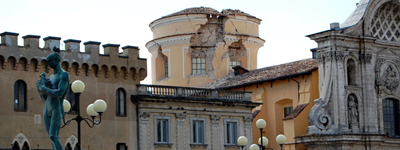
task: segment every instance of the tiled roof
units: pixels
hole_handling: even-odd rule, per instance
[[[306,104],[301,104],[297,105],[295,109],[292,109],[294,110],[290,113],[288,113],[290,114],[283,119],[284,120],[293,119],[297,117],[303,110],[308,104],[309,103],[304,103]]]
[[[221,12],[209,7],[192,7],[194,8],[189,8],[173,13],[162,17],[153,21],[151,24],[156,21],[161,19],[170,17],[183,15],[196,14],[204,14],[221,15],[225,16],[232,15],[242,15],[247,16],[253,18],[257,18],[255,19],[262,20],[239,10],[227,9],[226,9]]]
[[[264,68],[253,70],[250,71],[241,75],[233,76],[235,75],[231,74],[223,78],[219,79],[204,86],[206,88],[229,88],[242,86],[247,85],[280,79],[286,78],[292,76],[308,73],[318,68],[318,61],[310,58],[311,59],[306,59],[292,62],[284,64],[277,65]]]

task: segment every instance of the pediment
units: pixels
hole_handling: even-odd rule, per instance
[[[377,56],[380,57],[387,57],[385,58],[390,57],[396,57],[400,56],[398,54],[400,50],[394,50],[386,48],[386,49],[381,50],[377,52]]]

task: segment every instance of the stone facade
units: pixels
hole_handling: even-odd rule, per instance
[[[248,146],[253,143],[251,138],[252,136],[252,109],[260,104],[251,102],[251,93],[245,92],[218,90],[203,89],[197,88],[145,85],[138,85],[138,91],[137,95],[132,95],[131,99],[133,103],[137,104],[139,117],[139,137],[140,141],[139,146],[142,150],[225,150],[235,150],[239,149],[236,143],[237,138],[242,135],[248,137]],[[167,120],[168,128],[166,134],[167,140],[159,140],[160,132],[157,132],[158,128],[158,120]],[[204,141],[196,142],[194,132],[193,121],[201,121],[203,125],[201,130]],[[229,136],[227,124],[234,121],[235,127],[234,133]],[[228,141],[227,136],[232,138]]]
[[[136,149],[136,113],[134,105],[126,99],[121,101],[125,101],[125,115],[116,115],[116,93],[117,89],[124,89],[127,98],[132,94],[136,93],[136,85],[147,76],[146,59],[139,58],[139,49],[134,46],[126,46],[122,48],[122,53],[119,53],[119,45],[115,44],[108,44],[102,45],[104,49],[104,54],[99,54],[100,46],[100,42],[89,41],[84,43],[85,46],[83,52],[80,48],[80,40],[64,40],[65,48],[61,48],[60,56],[62,57],[62,68],[69,72],[71,83],[76,80],[82,80],[86,85],[86,90],[81,94],[80,101],[82,116],[87,117],[86,113],[86,106],[98,99],[103,99],[108,103],[108,108],[104,114],[103,112],[101,125],[90,128],[82,121],[82,149],[115,149],[118,143],[126,146],[130,149]],[[32,35],[23,36],[24,42],[22,45],[17,45],[18,33],[5,32],[1,34],[0,53],[0,105],[3,107],[0,110],[0,149],[22,148],[39,149],[51,149],[51,142],[43,124],[43,119],[42,112],[44,104],[40,99],[36,87],[36,83],[41,73],[52,74],[52,70],[48,67],[46,57],[53,52],[49,50],[55,47],[60,47],[60,37],[48,37],[44,38],[44,48],[39,47],[39,42],[40,36]],[[76,146],[77,138],[77,131],[76,123],[73,122],[60,130],[60,141],[65,148],[68,144],[72,147]],[[66,120],[76,116],[73,112],[66,115]],[[15,85],[20,83],[23,88]],[[16,95],[15,91],[20,91]],[[21,88],[16,90],[15,87]]]
[[[339,27],[337,23],[330,24],[332,29],[307,36],[318,43],[318,47],[312,50],[316,55],[319,62],[319,84],[320,98],[315,101],[315,106],[310,110],[308,132],[306,136],[296,137],[300,142],[308,146],[308,149],[338,149],[342,150],[351,149],[398,149],[400,145],[399,134],[399,125],[398,112],[400,96],[399,90],[400,48],[400,1],[396,0],[361,0],[353,14]]]

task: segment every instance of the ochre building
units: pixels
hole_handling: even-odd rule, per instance
[[[214,9],[205,7],[200,7],[196,8],[190,8],[168,15],[162,17],[153,21],[149,25],[153,33],[153,39],[145,45],[151,54],[151,63],[152,84],[197,87],[202,86],[210,82],[228,75],[233,66],[239,65],[249,70],[257,69],[257,54],[260,47],[262,47],[265,41],[259,37],[259,31],[260,19],[238,10],[227,9],[220,12]]]

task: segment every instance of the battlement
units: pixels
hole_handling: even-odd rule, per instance
[[[119,72],[123,72],[125,78],[131,74],[134,79],[136,75],[142,81],[147,75],[147,60],[139,57],[139,47],[129,45],[122,47],[122,53],[119,52],[120,44],[106,44],[102,45],[104,52],[103,54],[99,54],[101,42],[91,41],[84,42],[84,51],[81,51],[80,46],[81,41],[74,39],[68,39],[63,41],[65,46],[63,50],[59,51],[62,58],[62,66],[64,70],[69,71],[69,69],[75,70],[77,76],[82,68],[86,74],[91,71],[95,73],[97,77],[100,72],[107,78],[111,73],[118,77]],[[23,66],[28,66],[32,64],[38,66],[45,66],[47,69],[47,62],[46,58],[52,51],[53,47],[60,48],[60,44],[61,38],[59,37],[50,36],[43,38],[44,42],[44,47],[40,49],[39,44],[40,35],[26,35],[22,37],[24,42],[22,46],[18,46],[18,33],[10,32],[4,32],[0,34],[1,38],[0,49],[0,69],[4,69],[8,68],[16,70],[18,64],[23,64]]]

